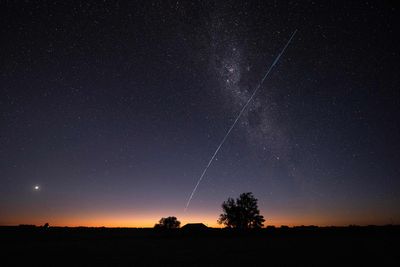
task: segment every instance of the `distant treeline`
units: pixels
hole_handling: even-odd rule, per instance
[[[388,225],[371,225],[363,226],[359,225],[337,226],[321,226],[309,225],[291,226],[282,225],[278,227],[271,225],[264,227],[266,228],[254,229],[248,229],[249,231],[266,230],[274,230],[297,229],[307,229],[311,230],[316,229],[352,229],[357,228],[361,229],[384,228],[400,228],[400,225],[386,224]],[[91,229],[95,230],[96,229],[109,229],[124,230],[124,229],[128,230],[132,229],[143,230],[155,230],[151,227],[103,227],[105,226],[98,227],[76,226],[77,227],[61,226],[53,226],[51,227],[47,224],[40,226],[35,225],[31,224],[21,224],[17,226],[0,226],[0,228],[19,228],[23,229],[42,228],[65,229],[80,229],[84,230],[85,229],[89,230]],[[207,231],[208,230],[235,231],[237,229],[221,228],[217,228],[207,227]],[[177,228],[175,229],[166,229],[169,230],[173,230],[177,231],[184,230],[181,228]]]

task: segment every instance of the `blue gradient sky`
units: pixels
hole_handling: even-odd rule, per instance
[[[3,3],[1,10],[2,54],[0,107],[1,111],[0,128],[0,224],[45,223],[52,225],[131,226],[151,226],[164,216],[175,215],[183,222],[203,222],[215,227],[224,200],[244,192],[254,192],[267,225],[317,224],[322,225],[372,224],[400,223],[399,136],[399,49],[395,38],[398,9],[384,4],[339,2],[335,4],[307,2],[303,5],[260,1],[234,1],[226,3],[169,1],[84,3]],[[220,151],[197,191],[187,212],[182,210],[203,169],[238,113],[294,29],[300,30]]]

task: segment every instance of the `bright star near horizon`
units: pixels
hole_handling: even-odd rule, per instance
[[[258,200],[259,208],[268,225],[400,224],[400,184],[397,152],[400,147],[399,90],[400,55],[395,34],[399,10],[380,1],[334,7],[326,2],[304,1],[301,6],[294,1],[178,1],[144,1],[139,5],[122,5],[117,1],[77,5],[71,1],[64,1],[62,7],[41,1],[30,4],[20,1],[7,1],[0,9],[2,34],[7,36],[7,42],[0,45],[7,53],[2,54],[0,109],[0,224],[42,224],[46,222],[59,225],[153,227],[161,217],[174,216],[183,223],[198,221],[216,228],[222,202],[251,191]],[[209,161],[211,165],[202,178],[186,213],[183,208]],[[283,54],[280,54],[296,27],[297,32]],[[237,122],[218,151],[216,151],[237,117]],[[256,88],[260,88],[245,109]],[[308,16],[312,13],[326,16]]]

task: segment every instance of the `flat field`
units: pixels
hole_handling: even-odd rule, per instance
[[[152,229],[109,228],[71,228],[51,227],[46,229],[38,227],[0,227],[0,240],[2,255],[0,260],[1,266],[186,266],[367,266],[399,266],[400,262],[399,244],[400,226],[383,226],[381,227],[337,227],[323,228],[309,227],[265,229],[243,232],[220,229],[211,229],[203,231],[190,232],[179,229],[168,231],[159,231]]]

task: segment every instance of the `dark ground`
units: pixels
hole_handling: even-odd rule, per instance
[[[117,266],[121,265],[134,266],[234,266],[345,266],[398,266],[400,257],[399,248],[400,226],[386,226],[381,227],[315,228],[311,227],[280,229],[264,229],[259,231],[241,232],[230,231],[221,229],[212,229],[200,232],[187,232],[182,230],[170,231],[156,231],[152,229],[98,228],[63,228],[51,227],[46,229],[38,227],[0,227],[0,239],[2,250],[0,262],[2,266]]]

